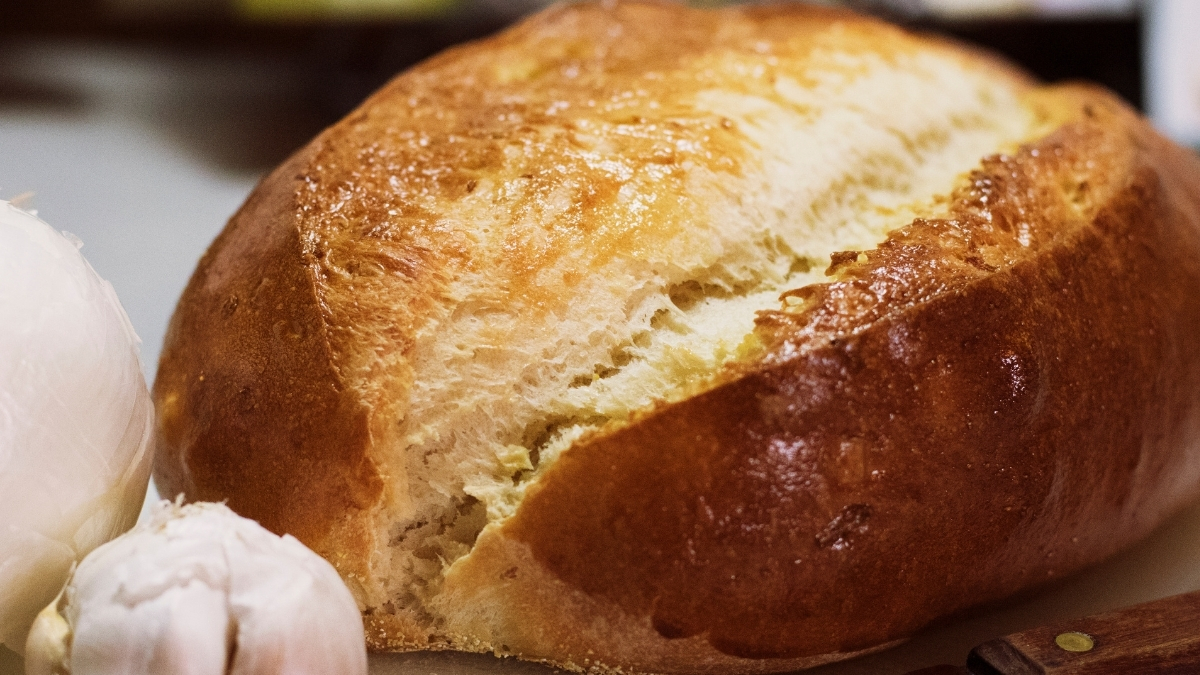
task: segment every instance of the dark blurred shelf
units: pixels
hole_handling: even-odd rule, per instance
[[[313,100],[330,122],[338,118],[393,75],[451,45],[494,33],[512,19],[512,9],[506,16],[503,3],[470,5],[474,9],[434,20],[325,23],[249,23],[228,13],[184,14],[151,18],[112,15],[98,0],[5,0],[10,15],[22,18],[0,24],[0,42],[13,37],[102,41],[194,52],[218,52],[232,57],[284,59],[311,74]],[[891,15],[916,30],[936,32],[1001,53],[1045,81],[1088,80],[1107,86],[1137,107],[1143,108],[1142,25],[1140,17],[1039,19],[1033,17],[965,22],[947,22]]]
[[[986,48],[1006,56],[1045,81],[1088,80],[1108,87],[1138,108],[1143,110],[1143,29],[1140,17],[1101,19],[1064,19],[1042,20],[1026,19],[954,23],[916,23],[915,28],[939,32],[960,40]]]

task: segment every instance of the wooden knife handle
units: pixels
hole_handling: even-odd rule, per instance
[[[968,671],[974,675],[1159,675],[1200,673],[1200,590],[1102,614],[1013,634],[980,645],[973,650],[967,664]]]

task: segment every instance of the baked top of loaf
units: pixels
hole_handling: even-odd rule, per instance
[[[155,475],[164,493],[219,501],[279,532],[290,532],[334,562],[362,605],[374,647],[491,650],[578,667],[671,672],[754,672],[818,663],[905,636],[931,619],[1074,570],[1136,538],[1195,492],[1197,468],[1184,434],[1196,424],[1196,162],[1164,142],[1108,93],[1081,86],[1043,88],[987,56],[846,13],[792,6],[701,11],[666,5],[624,3],[556,7],[488,40],[454,49],[401,75],[264,180],[202,260],[173,318],[155,386],[161,447]]]

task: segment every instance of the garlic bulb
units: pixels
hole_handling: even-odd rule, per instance
[[[26,648],[26,674],[121,675],[280,675],[365,675],[366,653],[361,617],[355,601],[333,567],[291,536],[279,537],[220,504],[200,503],[183,506],[164,501],[156,506],[149,521],[91,553],[76,569],[59,599],[44,609],[33,626]]]
[[[137,355],[138,339],[111,286],[97,275],[78,250],[80,243],[56,232],[34,216],[0,200],[0,643],[20,652],[35,614],[59,592],[71,565],[99,545],[133,526],[139,513],[148,482],[152,455],[153,410]]]

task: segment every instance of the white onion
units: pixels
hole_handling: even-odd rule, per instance
[[[0,642],[20,653],[28,630],[38,611],[57,595],[73,562],[134,525],[145,495],[152,459],[153,410],[138,358],[137,337],[110,284],[101,279],[81,255],[78,241],[58,233],[34,216],[0,200]]]
[[[38,616],[25,651],[28,674],[120,675],[365,675],[367,661],[361,616],[353,598],[333,567],[291,536],[279,537],[220,504],[200,503],[180,507],[164,500],[155,507],[148,521],[89,555],[74,572],[61,597]]]

